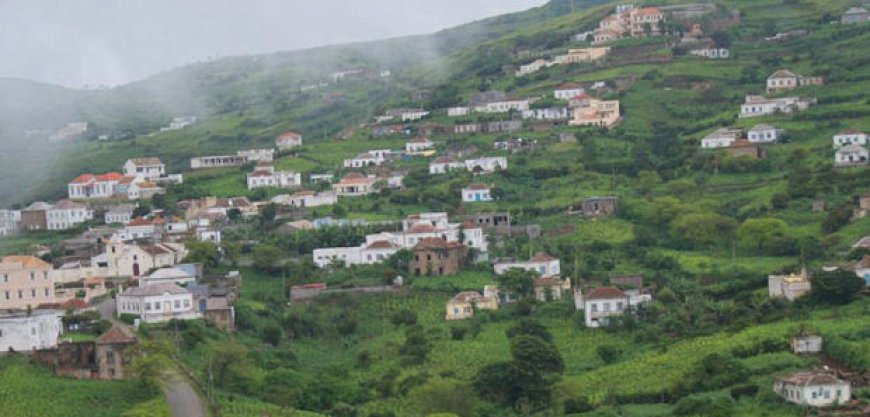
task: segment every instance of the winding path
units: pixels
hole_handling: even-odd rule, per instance
[[[184,375],[179,369],[174,368],[169,371],[166,379],[163,383],[163,391],[171,413],[172,417],[206,417],[208,414],[200,396],[189,380]],[[114,299],[108,297],[96,306],[104,320],[108,320],[115,325],[127,326],[115,317],[115,304]]]

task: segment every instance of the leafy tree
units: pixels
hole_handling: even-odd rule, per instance
[[[561,373],[564,369],[564,363],[561,355],[553,344],[545,341],[539,337],[530,335],[520,335],[511,339],[511,351],[514,365],[525,372],[530,373]]]
[[[617,361],[619,357],[620,352],[618,347],[614,345],[610,344],[599,345],[596,349],[596,352],[600,359],[606,364],[611,364]]]
[[[263,328],[262,333],[262,340],[272,345],[272,346],[276,346],[280,343],[282,336],[282,332],[281,328],[273,324],[269,324]]]
[[[513,295],[519,299],[528,299],[532,297],[534,292],[534,279],[538,276],[535,272],[517,268],[512,268],[497,277],[500,288],[507,293]]]
[[[168,370],[171,366],[172,347],[167,341],[149,340],[133,346],[129,353],[132,358],[129,369],[143,385],[156,390]]]
[[[506,330],[506,335],[508,339],[512,339],[515,337],[524,335],[529,336],[536,336],[548,343],[553,343],[553,336],[540,322],[530,319],[522,319],[513,326]]]
[[[714,213],[695,213],[677,218],[671,225],[671,232],[674,237],[684,239],[696,246],[713,246],[719,243],[730,241],[734,237],[734,232],[738,225],[734,219]]]
[[[282,253],[278,248],[270,245],[261,244],[254,249],[252,253],[253,264],[254,268],[261,271],[272,273],[280,269],[276,265],[277,261],[282,258]]]
[[[259,216],[260,226],[262,230],[272,230],[275,226],[275,218],[277,214],[278,209],[277,205],[273,203],[269,203],[261,207],[259,211]]]
[[[392,314],[390,319],[393,324],[397,326],[403,325],[407,326],[411,326],[417,324],[417,315],[412,311],[408,309],[402,309],[398,310]]]
[[[220,260],[220,253],[217,246],[211,242],[203,242],[191,240],[185,243],[188,253],[185,259],[186,262],[201,263],[208,267],[213,267],[217,266]]]
[[[247,347],[237,342],[228,340],[210,343],[207,349],[206,359],[208,364],[207,370],[217,386],[232,391],[248,394],[254,392],[256,385],[255,365],[249,356]]]
[[[425,335],[422,327],[417,325],[406,328],[405,333],[405,342],[399,347],[399,353],[405,357],[404,363],[414,365],[418,365],[423,363],[431,349],[431,346]]]
[[[810,280],[812,285],[810,295],[813,300],[820,303],[831,304],[845,304],[856,298],[865,285],[864,280],[856,275],[855,272],[839,269],[832,271],[816,271],[812,276]]]
[[[748,219],[737,229],[737,237],[743,244],[756,246],[759,250],[763,248],[765,244],[776,237],[783,236],[787,233],[788,228],[785,222],[779,219],[771,218],[755,218]]]
[[[721,47],[726,48],[730,47],[731,43],[731,37],[730,33],[723,31],[715,31],[710,36],[711,38],[717,46]]]
[[[694,416],[717,417],[729,417],[734,415],[734,401],[730,396],[722,394],[700,394],[686,397],[678,401],[672,413],[678,416]]]

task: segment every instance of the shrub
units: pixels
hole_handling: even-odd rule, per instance
[[[730,396],[735,400],[737,400],[741,397],[754,397],[757,393],[759,389],[758,385],[752,384],[742,384],[733,387],[730,391]]]
[[[734,403],[733,399],[728,396],[720,394],[711,395],[709,394],[700,394],[686,397],[677,402],[673,412],[674,415],[683,416],[697,416],[701,415],[707,417],[729,417],[733,415]]]
[[[395,312],[391,315],[391,321],[394,325],[398,326],[403,325],[409,326],[413,325],[417,323],[417,318],[416,314],[412,311],[407,309],[402,309]]]

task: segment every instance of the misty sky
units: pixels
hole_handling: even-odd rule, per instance
[[[116,85],[143,78],[164,70],[211,57],[263,53],[432,32],[482,18],[541,5],[546,0],[0,0],[0,76],[23,78],[75,87],[100,84]]]

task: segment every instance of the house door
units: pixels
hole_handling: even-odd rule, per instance
[[[139,276],[140,274],[140,267],[138,263],[134,263],[133,266],[133,276]]]
[[[163,304],[163,311],[164,313],[168,313],[171,312],[171,302],[169,301],[164,301]]]

